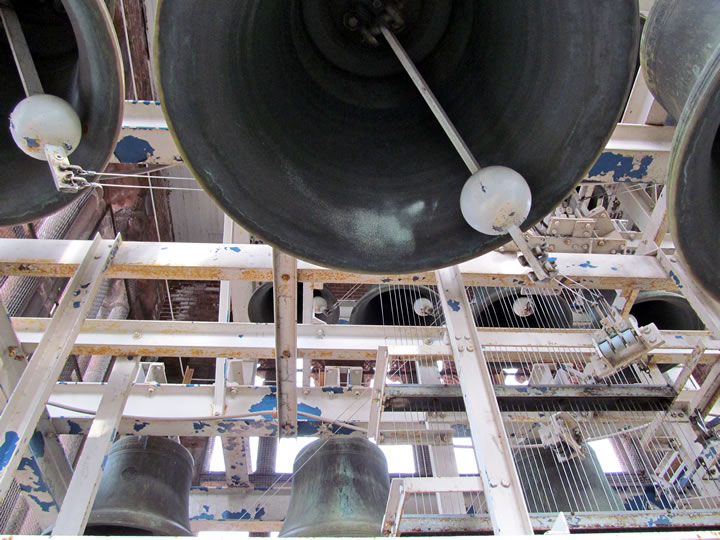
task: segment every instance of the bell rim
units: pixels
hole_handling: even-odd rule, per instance
[[[693,155],[697,146],[705,143],[712,147],[720,137],[720,46],[718,46],[704,67],[689,96],[678,122],[673,140],[667,180],[668,197],[667,201],[669,230],[676,246],[675,255],[705,293],[720,302],[720,276],[716,273],[720,262],[717,251],[698,241],[697,234],[707,229],[708,222],[695,211],[689,212],[683,208],[683,200],[689,197],[700,175],[694,174],[697,163]],[[697,256],[698,249],[715,256],[708,260]],[[713,135],[712,142],[707,142],[709,135]],[[676,284],[682,286],[675,275]],[[710,184],[714,179],[707,179]]]

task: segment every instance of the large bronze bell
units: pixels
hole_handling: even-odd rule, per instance
[[[353,308],[349,320],[350,324],[365,325],[422,326],[438,326],[442,324],[442,310],[439,297],[436,292],[429,288],[417,286],[383,286],[371,287],[371,290],[360,298]]]
[[[586,458],[582,459],[578,457],[562,462],[551,448],[544,448],[539,450],[531,449],[516,450],[514,455],[516,466],[527,504],[530,513],[585,512],[621,511],[625,509],[617,494],[610,485],[593,449],[585,445]]]
[[[165,0],[158,6],[157,71],[163,108],[181,152],[200,183],[234,220],[269,243],[301,258],[335,268],[372,273],[405,273],[450,265],[478,256],[509,241],[507,237],[481,235],[464,222],[460,209],[460,191],[470,174],[386,42],[373,48],[352,22],[377,3],[367,0],[215,0],[211,9],[196,0]],[[637,54],[639,23],[637,0],[531,2],[526,0],[395,0],[405,24],[395,32],[482,167],[502,164],[522,174],[532,190],[532,207],[525,228],[549,214],[593,164],[613,130],[628,94]]]
[[[85,535],[114,536],[137,536],[148,535],[171,536],[192,536],[189,520],[189,498],[193,469],[193,459],[189,452],[181,445],[169,439],[160,437],[123,437],[114,443],[107,459],[99,488],[85,531]]]
[[[334,536],[344,537],[363,536],[381,536],[382,522],[389,492],[390,482],[385,456],[377,446],[363,438],[334,437],[329,439],[320,439],[305,447],[296,457],[293,468],[294,477],[288,511],[279,536],[321,537]]]
[[[640,327],[654,322],[659,330],[704,330],[704,325],[685,297],[679,294],[663,291],[641,291],[630,310],[630,314],[634,316]]]
[[[70,103],[80,117],[83,134],[79,147],[69,156],[71,163],[89,170],[101,171],[110,159],[121,126],[124,91],[122,60],[113,25],[103,0],[64,0],[60,3],[40,0],[13,0],[12,5],[18,16],[45,93],[60,97]],[[57,192],[47,163],[25,155],[15,144],[6,124],[0,132],[0,226],[31,221],[56,211],[74,200],[78,195]],[[14,108],[26,96],[4,31],[0,32],[0,117],[7,119]]]
[[[518,289],[488,287],[488,288],[474,288],[474,298],[472,302],[473,314],[476,326],[483,327],[526,328],[573,328],[573,315],[569,304],[566,299],[561,296],[530,295],[526,296],[519,293]]]
[[[709,294],[720,301],[720,244],[717,233],[717,225],[720,212],[720,49],[720,3],[715,0],[656,0],[644,28],[641,50],[641,60],[648,85],[655,98],[678,121],[673,143],[667,182],[668,196],[669,226],[679,256],[684,265]]]
[[[248,317],[251,322],[260,323],[270,323],[274,322],[274,312],[273,283],[268,282],[263,284],[254,291],[248,303]],[[337,299],[326,285],[321,289],[313,289],[313,296],[314,300],[320,300],[325,307],[320,310],[315,312],[315,316],[319,319],[329,324],[334,324],[338,323],[340,315],[339,305]],[[302,283],[298,283],[297,298],[297,322],[303,322],[303,296]]]

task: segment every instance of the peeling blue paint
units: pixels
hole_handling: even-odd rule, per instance
[[[238,337],[239,338],[243,338],[243,334],[239,334]]]
[[[76,301],[74,302],[73,303],[73,308],[79,308],[81,303],[79,302],[81,301]]]
[[[247,510],[243,508],[240,512],[232,512],[228,510],[224,511],[221,516],[223,520],[247,520],[251,519],[251,515]]]
[[[192,487],[193,490],[197,490],[206,492],[208,491],[208,487],[204,486],[196,486]]]
[[[42,458],[44,455],[45,446],[44,442],[44,438],[41,432],[35,431],[29,442],[29,447],[33,455],[37,458]]]
[[[195,431],[199,431],[204,429],[206,427],[210,427],[210,424],[207,423],[202,421],[196,421],[198,422],[193,422],[193,428]]]
[[[683,336],[681,335],[677,335],[676,334],[675,339],[679,339],[682,340],[683,338]]]
[[[611,267],[611,270],[616,271],[617,271],[619,270],[615,267]]]
[[[412,276],[412,281],[418,281],[420,278],[417,276]]]
[[[260,412],[271,411],[277,407],[277,399],[275,393],[270,394],[266,395],[258,402],[254,404],[249,408],[249,412]],[[267,420],[272,420],[272,414],[263,414],[262,417]]]
[[[455,300],[449,299],[448,302],[447,302],[451,309],[456,312],[460,311],[460,302]]]
[[[146,161],[149,157],[154,155],[155,150],[147,141],[131,135],[127,135],[116,144],[114,154],[120,163],[138,163]]]
[[[138,432],[142,430],[147,426],[149,425],[149,422],[142,422],[136,421],[133,426],[134,431]]]
[[[90,282],[87,283],[82,285],[80,285],[81,290],[82,289],[86,289],[90,286]]]
[[[43,512],[49,512],[54,507],[59,510],[59,508],[54,500],[48,501],[44,501],[40,500],[37,496],[31,493],[28,493],[27,496],[32,499],[41,510]]]
[[[305,413],[314,415],[319,416],[321,415],[321,409],[318,407],[313,407],[308,405],[304,403],[299,403],[297,407],[298,414]]]
[[[553,262],[557,261],[557,258],[555,257],[549,257],[547,260],[552,263]]]
[[[108,458],[108,455],[105,455],[101,464],[101,468],[104,472]]]
[[[680,281],[680,280],[676,274],[672,271],[671,272],[670,270],[669,275],[673,280],[678,287],[679,288],[683,288],[683,286]]]
[[[581,267],[588,268],[597,268],[597,266],[592,264],[591,263],[589,260],[584,263],[578,265]]]
[[[83,433],[83,431],[79,424],[70,420],[68,420],[69,434],[79,434]]]
[[[643,157],[637,167],[634,166],[634,162],[633,157],[611,152],[603,152],[594,165],[588,174],[589,177],[603,176],[612,172],[612,177],[614,182],[633,180],[641,180],[647,177],[649,167],[652,163],[654,158],[650,155]]]
[[[195,516],[191,516],[190,518],[191,522],[193,520],[213,520],[215,519],[214,514],[210,514],[206,512],[201,513]]]
[[[390,279],[392,278],[385,278],[381,280],[383,283],[387,283],[393,280]]]
[[[672,524],[672,521],[669,517],[665,516],[660,516],[655,519],[650,519],[647,523],[648,526],[651,527],[663,526]]]
[[[325,392],[329,393],[340,394],[344,393],[344,388],[339,386],[329,386],[327,387],[322,387],[322,391]]]
[[[233,251],[234,252],[239,253],[241,252],[241,248],[235,246],[224,248],[227,250]]]
[[[22,137],[25,139],[26,143],[29,148],[40,148],[40,145],[37,139],[29,137]]]
[[[19,438],[16,432],[12,431],[5,432],[5,439],[4,443],[0,447],[0,470],[5,469],[11,459],[17,445]]]
[[[255,520],[259,520],[265,515],[265,511],[264,508],[260,507],[262,508],[256,509],[256,511],[254,517]]]
[[[298,422],[297,427],[298,431],[297,432],[298,437],[308,437],[317,436],[321,422],[315,421],[311,421],[303,420]]]
[[[217,427],[218,434],[219,433],[224,433],[231,432],[233,427],[233,423],[231,422],[218,422]]]

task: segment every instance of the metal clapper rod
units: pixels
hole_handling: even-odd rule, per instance
[[[482,170],[477,161],[441,105],[400,42],[392,31],[383,24],[377,26],[433,113],[468,169],[473,176]],[[556,271],[555,265],[546,259],[542,250],[538,253],[531,248],[518,225],[511,224],[503,232],[509,233],[523,255],[521,262],[526,263],[532,269],[531,276],[539,280],[546,280],[553,276]]]
[[[67,102],[58,97],[45,94],[24,33],[16,12],[7,0],[0,0],[0,15],[24,91],[27,97],[16,106],[11,114],[11,132],[20,149],[34,158],[39,158],[47,161],[57,191],[73,193],[92,184],[80,175],[88,174],[80,167],[70,164],[67,155],[73,151],[80,142],[81,132],[81,124],[76,112]],[[24,146],[17,141],[44,141],[39,145],[35,142]],[[43,117],[53,117],[53,123],[43,122]]]

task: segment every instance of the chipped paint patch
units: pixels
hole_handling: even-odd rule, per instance
[[[28,148],[32,148],[35,149],[40,148],[40,144],[38,140],[36,138],[28,137],[23,137],[26,142]]]
[[[598,268],[598,266],[591,263],[589,260],[584,263],[577,265],[584,268]]]
[[[632,181],[637,181],[642,180],[648,176],[648,170],[654,159],[652,155],[648,155],[643,157],[636,163],[633,157],[611,152],[603,152],[589,172],[588,177],[593,178],[611,175],[613,182]]]
[[[344,393],[344,388],[339,386],[330,386],[326,387],[322,387],[322,391],[328,393],[340,394]]]
[[[155,150],[148,141],[139,138],[131,135],[127,135],[116,144],[114,154],[120,163],[138,163],[146,161],[150,157],[154,155]]]
[[[149,425],[149,422],[144,422],[136,421],[133,425],[133,429],[136,433],[142,430],[147,426]]]
[[[301,402],[302,403],[298,403],[297,409],[298,413],[304,413],[311,414],[317,416],[321,416],[321,409],[318,407],[313,407]]]
[[[11,459],[19,441],[19,438],[17,433],[13,431],[9,431],[5,433],[5,441],[0,447],[0,470],[6,468]]]
[[[200,431],[202,430],[206,427],[210,427],[210,424],[207,423],[202,421],[196,421],[198,422],[193,422],[193,429],[196,431]]]
[[[460,302],[455,300],[449,299],[447,302],[451,309],[456,312],[460,311]]]
[[[683,288],[683,286],[678,276],[672,271],[669,272],[669,277],[674,281],[678,288]]]
[[[266,395],[258,402],[254,404],[249,408],[249,412],[262,412],[269,411],[268,414],[263,414],[262,417],[267,420],[272,420],[272,416],[269,412],[273,410],[277,407],[277,399],[275,393],[270,394]]]

